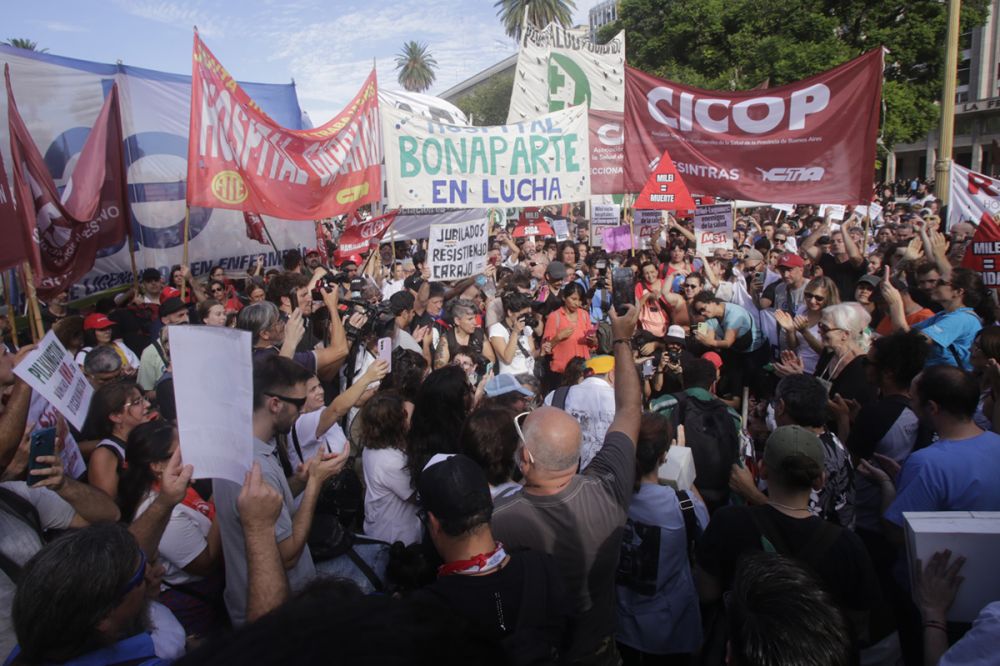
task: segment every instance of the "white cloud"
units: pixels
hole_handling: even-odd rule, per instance
[[[78,25],[66,23],[58,21],[47,21],[40,24],[47,29],[54,32],[89,32],[89,29]]]
[[[200,3],[181,0],[115,0],[115,4],[121,9],[134,16],[185,30],[191,30],[193,26],[197,26],[200,33],[206,37],[221,37],[225,35],[222,21],[200,7]]]

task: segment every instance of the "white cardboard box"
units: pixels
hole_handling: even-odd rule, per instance
[[[908,563],[912,582],[916,559],[920,559],[925,566],[934,553],[948,549],[952,552],[952,562],[956,556],[964,556],[966,561],[960,573],[964,579],[947,617],[949,621],[972,622],[987,604],[1000,600],[1000,579],[995,568],[1000,559],[1000,512],[903,512]]]
[[[664,464],[659,467],[658,474],[661,484],[669,485],[677,490],[689,491],[694,484],[696,473],[692,452],[690,448],[671,445],[668,450],[667,458]]]

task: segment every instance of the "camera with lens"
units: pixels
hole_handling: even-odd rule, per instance
[[[338,287],[343,284],[350,282],[351,278],[345,274],[339,274],[335,275],[330,273],[326,273],[317,281],[315,286],[311,293],[313,299],[319,301],[323,300],[323,293]]]
[[[526,328],[535,328],[539,325],[540,321],[538,315],[534,313],[526,313],[521,315],[518,319],[523,322]]]
[[[670,363],[675,365],[680,362],[680,350],[676,349],[667,349],[667,355]]]

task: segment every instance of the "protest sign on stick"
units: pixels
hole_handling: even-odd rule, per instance
[[[431,275],[431,281],[449,281],[479,275],[485,270],[489,246],[488,221],[484,216],[483,220],[456,224],[436,224],[431,226],[427,255],[427,260]]]
[[[707,254],[717,249],[733,249],[733,210],[731,204],[718,204],[714,205],[697,207],[694,217],[694,230],[696,238],[696,249],[699,254]]]
[[[253,462],[253,373],[250,332],[221,327],[196,326],[171,326],[169,332],[180,445],[183,463],[194,465],[194,478],[220,478],[242,484]]]
[[[71,354],[66,350],[53,331],[49,331],[42,339],[35,350],[27,354],[14,370],[15,374],[23,380],[35,391],[49,402],[78,430],[83,429],[93,392],[93,388]]]

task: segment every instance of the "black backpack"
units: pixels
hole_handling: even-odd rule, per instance
[[[692,398],[684,391],[672,395],[677,401],[671,416],[673,426],[684,425],[687,448],[691,449],[696,472],[696,485],[710,512],[728,503],[731,466],[739,460],[740,444],[738,431],[726,404],[715,397],[708,402]]]
[[[35,531],[44,544],[46,540],[39,514],[32,503],[13,491],[0,486],[0,509],[13,515]],[[13,583],[18,583],[22,567],[0,550],[0,569]]]

